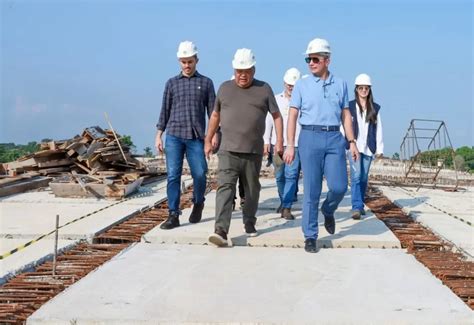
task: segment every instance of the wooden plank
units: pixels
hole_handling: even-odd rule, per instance
[[[21,161],[17,161],[5,163],[4,166],[6,170],[20,169],[26,166],[30,166],[35,167],[37,166],[37,162],[36,162],[35,158],[31,158]]]
[[[71,169],[67,166],[63,167],[57,167],[42,169],[38,171],[40,174],[45,175],[49,174],[65,172],[69,172],[70,170]]]
[[[55,160],[43,162],[39,162],[38,165],[39,168],[46,168],[62,166],[74,164],[73,163],[70,159],[62,159],[60,160]]]
[[[25,180],[24,182],[3,186],[0,187],[0,197],[16,194],[35,189],[42,187],[46,187],[51,182],[52,178],[48,177],[39,177],[29,180]]]

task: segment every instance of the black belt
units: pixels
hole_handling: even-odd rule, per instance
[[[338,125],[325,126],[321,125],[302,125],[301,128],[305,130],[318,131],[325,131],[327,132],[338,131],[340,130],[340,126]]]

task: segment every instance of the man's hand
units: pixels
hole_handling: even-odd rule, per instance
[[[283,156],[283,152],[284,150],[283,145],[283,141],[284,140],[278,141],[278,139],[274,147],[274,153],[275,153],[281,156],[282,158]]]
[[[216,132],[213,137],[211,143],[212,147],[212,151],[215,151],[219,146],[219,136],[218,132]]]
[[[375,160],[378,160],[383,158],[383,154],[376,154],[375,156]]]
[[[206,139],[204,143],[204,152],[207,159],[209,159],[211,154],[213,151],[213,147],[212,142]]]
[[[360,155],[358,150],[356,144],[352,142],[351,144],[350,142],[350,149],[349,147],[351,154],[352,158],[354,162],[358,161],[360,159]]]
[[[264,144],[264,155],[269,155],[270,153],[270,144]]]
[[[160,132],[158,132],[155,139],[155,147],[158,153],[163,153],[163,143],[161,137],[162,133]]]
[[[293,162],[295,155],[295,153],[294,146],[287,146],[285,151],[283,157],[284,162],[289,165],[290,164]]]

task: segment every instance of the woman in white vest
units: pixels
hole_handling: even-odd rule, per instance
[[[352,219],[359,220],[365,213],[364,207],[365,199],[368,182],[370,165],[374,157],[380,159],[383,155],[384,146],[383,142],[382,123],[380,113],[380,106],[373,101],[372,86],[371,78],[366,74],[359,74],[355,80],[355,99],[349,102],[349,108],[352,118],[354,135],[357,147],[360,153],[360,160],[354,161],[349,153],[348,157],[350,164],[351,189],[352,209]]]

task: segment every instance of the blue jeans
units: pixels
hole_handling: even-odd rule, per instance
[[[318,207],[322,188],[323,174],[326,178],[329,190],[326,198],[321,208],[322,212],[326,215],[333,216],[335,211],[342,200],[347,190],[347,172],[345,156],[345,139],[339,131],[328,132],[324,131],[315,131],[302,129],[299,138],[299,153],[303,175],[304,190],[302,224],[302,228],[305,239],[316,239],[318,235]]]
[[[275,175],[280,201],[282,208],[291,208],[293,202],[294,202],[297,191],[299,177],[300,167],[300,160],[297,147],[295,147],[295,156],[294,160],[290,165],[282,164],[279,168],[275,168]]]
[[[165,142],[166,161],[167,171],[167,194],[168,198],[169,212],[175,212],[180,213],[179,209],[181,189],[181,179],[184,155],[185,154],[190,167],[193,180],[193,203],[200,204],[204,202],[204,198],[206,183],[207,164],[204,153],[204,141],[200,139],[183,139],[167,134]]]
[[[361,153],[358,161],[354,162],[350,153],[349,152],[348,156],[350,164],[351,188],[352,211],[361,211],[364,209],[365,195],[367,189],[369,173],[370,166],[372,161],[372,157]]]

